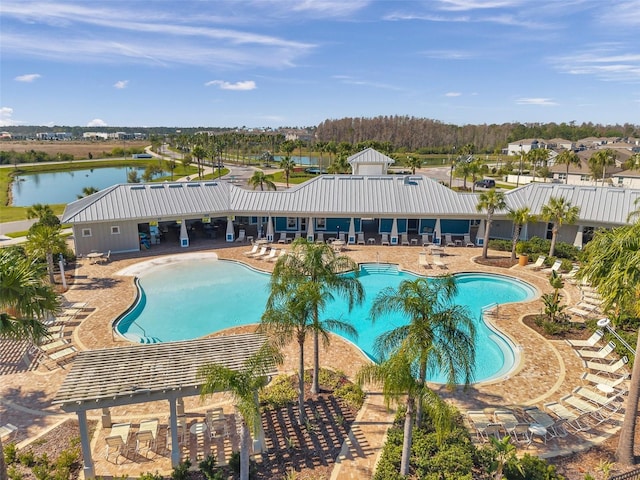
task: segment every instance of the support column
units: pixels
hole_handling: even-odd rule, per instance
[[[105,428],[111,428],[112,424],[112,422],[109,408],[102,408],[101,423],[102,427]]]
[[[178,431],[176,411],[176,399],[170,397],[169,402],[169,422],[171,437],[171,463],[172,467],[178,466],[180,462],[180,447],[178,437]],[[186,435],[186,431],[184,434]]]
[[[88,434],[86,411],[82,410],[77,412],[79,423],[80,436],[84,467],[83,468],[85,479],[93,479],[95,475],[94,467],[92,459],[90,442]]]
[[[176,412],[178,416],[184,415],[184,402],[182,397],[180,397],[176,399]]]

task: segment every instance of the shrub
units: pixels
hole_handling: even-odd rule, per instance
[[[52,480],[52,476],[49,468],[48,465],[36,465],[32,467],[32,472],[36,480]]]
[[[161,475],[156,471],[156,473],[154,474],[147,472],[143,474],[139,477],[139,480],[163,480],[163,476]]]
[[[557,474],[555,466],[548,464],[544,459],[525,453],[523,457],[517,462],[507,463],[504,470],[505,478],[512,480],[564,480],[563,476]]]
[[[512,248],[512,242],[509,240],[495,239],[493,239],[489,241],[489,248],[493,250],[502,251],[506,251],[510,252]]]
[[[360,386],[352,383],[347,383],[342,386],[338,387],[334,392],[335,396],[341,398],[351,407],[357,410],[362,406],[364,402],[365,396],[364,392]]]
[[[335,371],[325,368],[320,368],[319,373],[319,381],[320,385],[324,386],[328,389],[333,391],[343,384],[347,381],[345,374],[339,371]]]
[[[240,452],[233,452],[229,460],[229,466],[234,473],[238,475],[240,474]],[[257,474],[257,469],[255,460],[251,459],[250,458],[249,474],[249,478],[255,478],[256,472]]]
[[[224,476],[221,470],[216,470],[216,461],[214,456],[208,454],[207,458],[200,462],[198,466],[208,480],[223,480]]]
[[[13,441],[9,443],[5,444],[3,448],[5,457],[5,461],[7,465],[10,465],[16,462],[17,458],[17,450],[16,445]]]
[[[24,476],[23,475],[15,466],[11,466],[7,471],[8,478],[11,480],[23,480]]]
[[[19,453],[18,454],[18,459],[21,464],[27,467],[32,467],[35,463],[34,453],[31,451],[24,451]]]
[[[281,375],[271,382],[272,383],[260,392],[260,402],[266,409],[274,409],[282,407],[295,402],[297,400],[298,394],[297,390],[295,386],[296,380],[296,376]]]
[[[179,463],[173,470],[170,477],[174,480],[186,480],[189,475],[189,469],[192,463],[188,459],[183,462]]]

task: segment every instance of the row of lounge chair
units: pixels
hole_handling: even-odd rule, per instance
[[[425,269],[432,268],[432,265],[427,258],[426,252],[420,252],[418,258],[418,264]],[[433,254],[433,265],[441,269],[448,269],[447,265],[442,261],[442,257],[438,254]]]
[[[250,258],[265,260],[270,262],[275,261],[286,254],[286,249],[280,249],[279,254],[278,251],[279,249],[275,247],[261,246],[256,243],[250,251],[244,252],[244,255]]]
[[[121,423],[112,425],[109,435],[105,437],[106,449],[106,453],[105,458],[108,460],[113,455],[113,461],[117,464],[120,456],[127,457],[130,450],[131,432],[131,422],[127,423]],[[133,436],[135,441],[134,454],[141,455],[144,450],[147,455],[149,451],[155,450],[157,446],[157,440],[159,428],[159,421],[156,417],[152,419],[146,420],[140,422],[138,431]]]

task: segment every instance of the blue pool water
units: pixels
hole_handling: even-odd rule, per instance
[[[141,293],[139,303],[119,321],[116,328],[119,333],[133,341],[144,342],[162,342],[192,339],[226,328],[259,322],[268,297],[269,275],[258,272],[238,263],[211,259],[197,259],[178,262],[156,267],[142,273],[138,277]],[[487,326],[481,319],[481,309],[489,304],[515,302],[531,298],[535,295],[535,290],[527,284],[504,276],[480,274],[460,274],[456,276],[459,292],[455,302],[468,307],[477,329],[476,382],[502,375],[511,369],[515,360],[512,348],[505,339]],[[365,302],[349,312],[341,300],[329,304],[322,318],[338,318],[349,321],[359,332],[358,339],[349,339],[373,358],[373,343],[379,334],[408,322],[408,318],[398,315],[382,317],[372,324],[369,315],[371,304],[379,291],[386,287],[397,287],[402,280],[418,278],[413,274],[397,271],[393,266],[371,264],[363,266],[360,278],[366,293]],[[432,378],[434,382],[442,378]]]

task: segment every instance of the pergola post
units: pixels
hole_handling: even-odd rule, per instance
[[[178,438],[178,431],[176,409],[176,398],[169,398],[169,419],[171,438],[171,463],[172,467],[178,466],[180,462],[180,448]],[[186,435],[186,431],[182,433]]]
[[[109,408],[102,408],[101,423],[102,427],[105,428],[109,428],[112,426],[112,422]]]
[[[88,433],[86,411],[84,410],[78,410],[77,414],[79,422],[80,437],[82,450],[84,467],[83,470],[85,479],[93,479],[95,475],[94,467],[92,459],[90,443]]]

